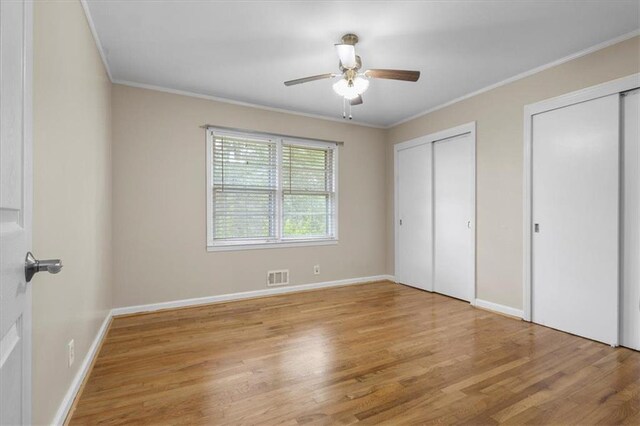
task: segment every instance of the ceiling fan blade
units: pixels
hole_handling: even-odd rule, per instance
[[[293,85],[305,83],[317,80],[325,79],[334,77],[337,75],[332,73],[326,73],[328,74],[324,74],[307,77],[293,80],[291,80],[284,82],[285,86],[291,86]]]
[[[368,70],[364,73],[367,77],[374,78],[389,79],[396,80],[400,80],[414,82],[418,80],[420,76],[420,71],[397,70],[385,69],[372,69]]]
[[[363,103],[363,99],[361,95],[359,95],[359,96],[351,100],[350,101],[350,105],[353,106],[359,105]]]
[[[356,68],[357,62],[355,51],[355,46],[351,44],[337,44],[335,45],[338,56],[343,67],[349,69]]]

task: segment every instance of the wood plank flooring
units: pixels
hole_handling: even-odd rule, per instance
[[[614,348],[551,329],[476,309],[465,302],[387,282],[379,282],[119,318],[115,318],[69,423],[74,424],[372,424],[608,424],[640,424],[640,353],[623,348]]]

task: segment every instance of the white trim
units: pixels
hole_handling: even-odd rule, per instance
[[[283,175],[282,166],[283,162],[282,160],[284,147],[283,149],[282,139],[280,139],[276,146],[276,184],[277,188],[276,193],[275,220],[275,232],[279,239],[284,234],[283,206],[283,196],[282,189]],[[207,235],[210,236],[213,234],[212,229],[207,231]],[[213,210],[207,214],[208,216],[213,218]],[[207,194],[213,194],[213,190],[209,189]],[[209,165],[208,169],[212,169],[213,167]],[[260,245],[267,247],[264,243]],[[282,241],[276,241],[279,243]]]
[[[531,104],[525,106],[525,113],[533,115],[568,106],[574,104],[587,101],[636,88],[640,83],[640,72],[623,77],[555,97],[547,99]]]
[[[209,126],[205,129],[206,155],[205,163],[206,167],[206,243],[208,252],[271,248],[299,247],[319,245],[333,245],[338,243],[339,237],[338,231],[339,213],[338,205],[339,193],[338,171],[339,167],[339,145],[334,142],[305,140],[251,131],[244,132],[240,130],[234,131]],[[276,226],[275,235],[271,238],[244,240],[217,240],[213,239],[214,217],[214,201],[212,175],[213,167],[212,163],[215,135],[221,136],[242,137],[253,136],[255,141],[276,145],[276,197],[275,216]],[[330,235],[314,236],[308,236],[301,238],[287,238],[283,236],[283,205],[282,170],[282,153],[285,144],[315,148],[332,152],[333,190],[325,192],[330,196],[332,203],[332,211]]]
[[[100,56],[109,79],[112,83],[114,82],[106,56],[93,21],[87,1],[88,0],[80,0],[83,9],[91,32],[93,36],[94,40]]]
[[[472,240],[472,252],[469,260],[471,265],[470,271],[473,288],[472,296],[470,302],[473,306],[475,304],[477,291],[476,274],[476,212],[477,208],[476,203],[477,178],[476,171],[476,121],[471,122],[403,142],[394,145],[394,273],[397,274],[398,260],[399,235],[398,186],[398,155],[399,151],[421,145],[432,143],[466,134],[470,134],[472,138],[473,170],[473,182],[472,199],[473,207],[471,221],[472,232],[470,237]],[[427,291],[434,291],[433,284],[433,280],[431,280],[431,288]],[[435,250],[432,255],[435,256]]]
[[[76,373],[56,413],[52,422],[53,425],[63,425],[84,380],[87,375],[99,348],[106,335],[112,316],[112,311],[109,311],[105,317],[93,341],[86,354],[80,367]]]
[[[453,99],[388,125],[379,125],[351,120],[347,121],[343,119],[326,116],[319,114],[307,113],[281,108],[272,107],[203,94],[125,80],[113,78],[100,40],[86,0],[80,0],[92,34],[109,79],[113,83],[133,87],[204,99],[270,111],[297,115],[305,117],[375,128],[389,129],[462,101],[505,85],[522,79],[597,51],[640,35],[640,30],[635,30],[630,32],[587,48],[559,59],[537,67]]]
[[[113,317],[145,312],[151,312],[160,310],[209,304],[275,295],[289,293],[333,287],[368,283],[387,280],[393,282],[393,277],[389,275],[380,275],[376,276],[362,277],[306,284],[275,288],[269,288],[258,290],[227,294],[179,300],[149,304],[116,308],[112,310]]]
[[[299,247],[317,246],[334,245],[338,244],[339,240],[337,239],[327,239],[291,241],[285,240],[281,242],[272,242],[243,244],[233,243],[228,244],[220,243],[215,243],[206,247],[208,252],[229,251],[247,250],[256,249],[286,248]]]
[[[480,299],[475,299],[475,305],[476,307],[500,313],[506,315],[519,318],[523,318],[523,312],[522,310],[499,304],[492,302],[487,301]]]
[[[476,225],[477,207],[477,160],[476,123],[474,120],[472,131],[471,129],[472,145],[472,163],[473,185],[471,196],[472,209],[470,225],[472,229],[471,236],[470,235],[472,251],[470,258],[471,268],[469,272],[473,288],[472,296],[470,302],[472,306],[476,306],[477,288],[476,257],[476,251],[477,229]]]
[[[334,210],[333,227],[333,238],[337,244],[339,238],[339,216],[339,204],[340,193],[339,189],[340,175],[339,171],[340,163],[339,158],[340,150],[338,144],[333,151],[333,180],[334,188],[333,206]]]
[[[523,252],[523,319],[526,321],[531,321],[531,275],[532,271],[531,258],[532,253],[531,242],[532,238],[531,234],[532,212],[532,147],[531,128],[532,116],[526,105],[524,108],[524,115],[523,160]]]
[[[207,247],[211,247],[213,243],[213,240],[211,232],[214,226],[212,213],[214,208],[213,205],[213,195],[211,189],[213,180],[211,158],[212,160],[213,152],[212,133],[209,129],[205,129],[205,142],[206,156],[204,160],[206,172],[205,171],[206,180],[205,184],[206,192],[206,202],[205,217],[206,223],[206,236],[205,241]]]
[[[595,45],[588,48],[543,65],[524,72],[496,83],[466,94],[431,108],[425,111],[416,114],[385,127],[387,129],[392,128],[436,111],[447,107],[459,102],[500,87],[525,78],[543,71],[606,48],[634,37],[640,35],[640,30],[634,30],[634,31]]]
[[[387,127],[353,120],[346,121],[341,118],[331,117],[318,114],[307,113],[281,108],[267,106],[220,97],[176,89],[118,79],[114,79],[113,83],[131,87],[157,91],[172,94],[208,100],[223,103],[252,108],[274,112],[295,115],[310,118],[336,122],[348,125],[354,125],[382,129],[388,128]]]
[[[534,115],[544,112],[591,100],[605,96],[630,90],[640,87],[640,72],[621,78],[528,105],[524,106],[524,130],[523,141],[524,147],[523,151],[524,155],[523,188],[523,319],[531,322],[531,290],[531,279],[532,269],[531,260],[532,252],[531,248],[532,236],[532,154],[532,120]]]

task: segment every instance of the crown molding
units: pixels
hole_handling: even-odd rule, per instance
[[[102,60],[105,70],[109,79],[112,83],[114,82],[108,62],[103,48],[97,33],[88,5],[87,0],[80,0],[83,9],[97,48],[100,56]]]
[[[595,45],[559,59],[537,67],[461,96],[413,115],[389,125],[378,125],[357,121],[346,121],[342,119],[319,114],[307,113],[281,108],[272,107],[220,97],[159,86],[123,80],[116,80],[112,76],[106,56],[98,35],[86,0],[80,0],[91,31],[109,79],[113,83],[127,86],[204,99],[241,106],[318,119],[379,129],[390,129],[418,118],[478,95],[533,75],[543,71],[595,52],[640,35],[640,29],[622,35]]]
[[[308,113],[281,108],[271,107],[220,97],[159,86],[117,79],[113,78],[103,47],[96,30],[90,11],[87,0],[80,0],[83,9],[97,48],[103,63],[106,72],[111,83],[180,95],[192,97],[230,104],[264,110],[274,112],[290,114],[299,116],[336,122],[344,124],[355,125],[380,129],[385,129],[385,126],[372,124],[353,120],[347,120],[318,114]]]
[[[382,126],[353,120],[348,120],[311,113],[307,113],[291,110],[238,101],[226,98],[192,92],[153,85],[117,79],[112,83],[132,87],[139,88],[173,94],[191,97],[229,104],[274,112],[282,113],[335,122],[343,124],[361,126],[379,129],[386,129]]]
[[[489,91],[508,84],[525,78],[554,67],[597,51],[640,35],[640,30],[635,30],[620,36],[595,45],[580,51],[551,62],[516,75],[501,81],[464,95],[416,114],[385,127],[386,129],[390,129],[436,111],[447,107],[459,102]]]

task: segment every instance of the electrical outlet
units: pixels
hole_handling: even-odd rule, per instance
[[[75,346],[74,341],[73,339],[68,342],[68,365],[70,368],[73,364],[75,359]]]
[[[320,265],[315,265],[314,268],[314,275],[319,275],[320,273]]]

